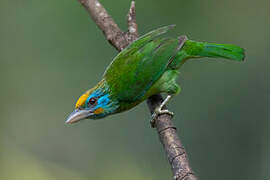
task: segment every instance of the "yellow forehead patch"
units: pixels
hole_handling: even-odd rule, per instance
[[[104,109],[100,107],[101,108],[96,109],[94,112],[94,114],[99,114],[104,112]]]
[[[79,99],[78,99],[76,103],[75,108],[77,108],[81,107],[85,105],[85,101],[86,101],[88,97],[88,93],[83,94]]]

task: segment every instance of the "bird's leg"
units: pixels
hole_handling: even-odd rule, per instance
[[[159,115],[164,114],[168,114],[172,116],[174,115],[174,113],[166,109],[167,110],[162,110],[162,109],[168,102],[172,97],[172,95],[168,95],[165,99],[161,104],[161,105],[157,107],[152,115],[152,118],[150,122],[152,128],[156,127],[155,126],[155,123],[156,119],[158,116]]]

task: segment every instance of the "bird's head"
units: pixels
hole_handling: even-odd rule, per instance
[[[98,86],[96,87],[91,89],[87,91],[82,95],[80,97],[77,101],[75,106],[75,110],[70,114],[66,121],[67,124],[71,124],[79,121],[85,119],[97,119],[102,118],[106,116],[115,112],[118,107],[118,103],[110,96],[110,92],[103,86]]]

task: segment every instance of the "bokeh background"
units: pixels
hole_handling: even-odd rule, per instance
[[[1,98],[0,109],[0,180],[57,180],[61,179],[70,180],[102,180],[106,179],[117,180],[121,179],[136,180],[158,180],[171,179],[171,171],[155,130],[150,128],[149,122],[150,116],[145,103],[127,112],[96,121],[87,120],[74,125],[64,125],[65,118],[73,109],[76,100],[82,92],[96,84],[100,79],[106,67],[117,53],[108,43],[82,6],[75,0],[56,1],[52,0],[0,0],[0,94]],[[216,180],[241,179],[246,180],[250,179],[263,180],[270,179],[270,120],[269,103],[270,97],[269,70],[270,10],[269,12],[270,1],[236,0],[217,1],[211,0],[198,1],[194,0],[137,0],[137,20],[141,35],[162,25],[177,24],[176,28],[168,36],[188,35],[190,39],[212,42],[237,44],[246,49],[247,58],[244,63],[211,59],[189,61],[182,67],[179,81],[183,90],[168,106],[176,115],[174,121],[188,153],[191,165],[199,179]],[[126,29],[126,16],[131,1],[123,0],[101,0],[103,4],[122,29]]]

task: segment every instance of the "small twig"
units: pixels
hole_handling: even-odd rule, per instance
[[[128,13],[128,32],[123,32],[114,21],[104,8],[101,3],[97,0],[78,0],[85,8],[91,16],[94,21],[103,32],[107,40],[119,51],[123,50],[127,46],[138,37],[138,30],[136,20],[135,1],[132,1],[130,9]],[[171,115],[164,114],[157,117],[156,124],[156,128],[161,142],[165,150],[170,164],[173,172],[174,180],[195,180],[197,179],[190,168],[186,153],[184,148],[178,136],[177,135],[176,128],[173,124]],[[158,94],[151,97],[147,100],[147,102],[150,112],[153,113],[154,109],[160,105],[163,100],[162,96]]]
[[[129,42],[131,42],[137,39],[138,35],[138,27],[136,21],[136,14],[135,5],[135,1],[132,1],[131,4],[131,6],[127,16],[128,18],[128,33],[127,37]]]

